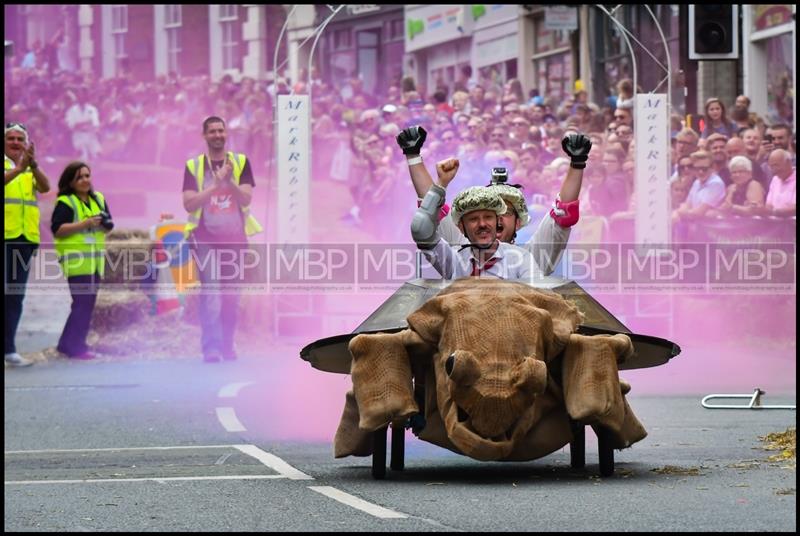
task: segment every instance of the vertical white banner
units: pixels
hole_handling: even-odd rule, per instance
[[[310,120],[310,103],[308,95],[278,95],[277,116],[277,140],[278,204],[277,239],[279,243],[305,243],[309,242],[310,226],[310,159],[311,143]]]
[[[670,158],[669,117],[666,94],[637,94],[635,104],[634,126],[635,140],[635,192],[636,196],[635,238],[636,244],[669,244],[671,237],[669,171]]]

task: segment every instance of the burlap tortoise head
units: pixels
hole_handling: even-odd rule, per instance
[[[432,364],[436,372],[437,404],[444,421],[449,439],[461,450],[478,459],[501,459],[509,454],[519,440],[527,434],[537,418],[534,399],[544,392],[547,381],[547,363],[562,351],[581,319],[578,309],[555,293],[537,291],[522,283],[493,280],[489,282],[458,280],[408,317],[408,326],[424,340],[438,348]],[[504,327],[525,325],[524,329],[510,331]],[[492,311],[491,318],[485,311]]]

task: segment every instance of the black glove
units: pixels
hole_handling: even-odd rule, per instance
[[[566,136],[562,140],[562,149],[571,157],[571,167],[577,169],[584,169],[592,144],[590,139],[586,136],[582,134],[571,134]]]
[[[396,140],[405,155],[419,155],[422,147],[426,139],[427,133],[425,129],[421,126],[413,126],[403,130],[397,135]]]

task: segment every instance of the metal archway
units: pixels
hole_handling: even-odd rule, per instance
[[[657,18],[648,5],[643,5],[649,15],[652,19],[662,41],[667,65],[665,66],[655,57],[649,49],[636,38],[625,25],[616,18],[614,14],[618,9],[624,6],[624,3],[616,6],[610,11],[606,9],[603,5],[596,5],[597,8],[606,15],[613,24],[621,31],[631,55],[633,78],[633,89],[635,98],[638,91],[638,80],[637,65],[633,47],[631,44],[631,39],[654,61],[656,65],[666,72],[666,76],[649,93],[655,92],[666,80],[667,84],[667,106],[671,110],[672,73],[671,68],[671,58],[668,44],[665,35]]]

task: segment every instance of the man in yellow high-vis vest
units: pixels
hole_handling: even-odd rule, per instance
[[[184,173],[183,204],[190,216],[185,231],[192,249],[202,285],[200,300],[203,360],[207,362],[236,359],[234,341],[239,295],[236,284],[241,282],[238,259],[240,254],[247,248],[247,237],[261,231],[261,227],[249,211],[254,183],[252,169],[245,155],[225,150],[227,135],[224,120],[213,115],[203,122],[203,136],[207,145],[207,152],[187,161]],[[223,292],[219,285],[227,286]]]
[[[16,351],[15,337],[22,311],[23,300],[30,267],[30,261],[40,242],[39,224],[40,220],[37,193],[46,193],[51,189],[48,177],[36,162],[34,144],[29,141],[27,129],[22,123],[12,122],[5,125],[4,134],[5,141],[4,150],[4,222],[5,294],[4,301],[5,323],[5,362],[12,366],[26,366],[33,363],[21,357]]]

